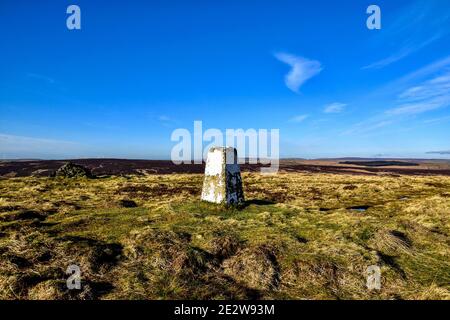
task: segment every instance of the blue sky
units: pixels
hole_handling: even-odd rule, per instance
[[[344,156],[450,158],[450,0],[403,1],[323,1],[120,1],[31,1],[1,0],[0,7],[0,156],[4,158],[55,158],[106,157],[167,159],[174,144],[169,138],[175,128],[193,129],[193,120],[202,120],[204,128],[280,129],[280,152],[282,157],[340,157]],[[66,7],[75,3],[81,7],[81,30],[67,30],[66,25]],[[382,30],[368,30],[366,9],[371,3],[381,7]]]

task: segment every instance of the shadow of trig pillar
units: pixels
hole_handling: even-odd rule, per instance
[[[201,199],[208,202],[230,205],[238,205],[244,203],[244,197],[240,172],[240,168],[238,162],[237,149],[230,147],[212,147],[208,152],[205,170],[205,173]]]

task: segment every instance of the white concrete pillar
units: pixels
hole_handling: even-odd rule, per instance
[[[236,205],[244,203],[244,197],[240,172],[240,168],[238,162],[237,149],[230,147],[213,147],[208,152],[206,164],[204,180],[201,199],[209,202],[230,205]]]

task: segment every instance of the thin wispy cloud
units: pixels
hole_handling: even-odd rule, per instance
[[[59,140],[40,138],[13,135],[0,133],[0,140],[1,144],[0,145],[1,149],[2,149],[10,145],[18,146],[22,144],[27,144],[25,145],[32,144],[38,147],[49,146],[60,145],[64,144],[66,146],[70,146],[77,145],[77,143],[69,141]]]
[[[385,45],[391,43],[395,45],[391,47],[393,53],[363,67],[362,69],[378,69],[386,67],[403,59],[440,40],[449,34],[450,30],[449,26],[450,22],[450,16],[446,10],[442,10],[439,3],[431,1],[417,1],[413,2],[396,15],[396,19],[383,27],[382,33],[376,38],[378,46],[383,46],[383,48],[390,48]]]
[[[27,157],[27,155],[32,155],[39,156],[47,154],[60,155],[79,155],[85,147],[80,144],[75,142],[60,140],[49,139],[33,137],[21,136],[0,133],[0,154],[5,155],[13,155],[13,157]]]
[[[41,74],[33,73],[28,73],[25,75],[29,78],[38,80],[46,82],[49,84],[55,84],[56,82],[56,80],[52,78]]]
[[[442,117],[430,119],[424,120],[424,123],[429,124],[441,123],[445,122],[450,121],[450,116],[444,116],[446,117]]]
[[[300,115],[293,117],[290,119],[289,118],[289,122],[298,123],[302,122],[308,118],[310,116],[308,115]]]
[[[358,134],[356,135],[366,134],[377,130],[385,127],[392,124],[394,122],[391,120],[367,120],[369,121],[364,121],[359,123],[355,125],[351,128],[341,133],[341,135],[345,136],[346,135],[353,135]]]
[[[301,86],[309,79],[315,76],[320,73],[323,69],[319,61],[311,60],[298,56],[287,53],[276,53],[275,58],[284,63],[288,64],[292,68],[289,72],[285,77],[285,83],[288,88],[294,92],[298,93]]]
[[[161,125],[165,127],[170,127],[174,126],[177,122],[178,121],[169,116],[165,115],[159,115],[157,118]]]
[[[169,122],[173,120],[169,117],[165,115],[160,115],[158,118],[159,121],[164,122]]]
[[[446,155],[450,155],[450,150],[447,150],[443,151],[435,151],[425,152],[428,154],[433,154]]]
[[[417,114],[450,106],[450,72],[446,72],[446,73],[434,76],[433,78],[405,90],[398,96],[398,106],[394,108],[387,110],[385,114],[394,115]]]
[[[450,67],[450,55],[443,58],[433,62],[421,68],[410,73],[394,82],[389,84],[389,86],[394,86],[400,85],[404,83],[408,83],[412,81],[416,81],[434,75],[439,72],[443,70],[448,70]]]
[[[380,69],[398,61],[423,48],[428,45],[441,38],[441,35],[436,35],[422,43],[406,45],[393,54],[387,57],[375,62],[363,67],[362,69]]]
[[[324,111],[324,113],[338,113],[342,112],[347,105],[348,104],[336,102],[325,106]]]
[[[403,105],[399,107],[386,111],[387,114],[392,115],[407,115],[418,114],[437,109],[447,106],[449,104],[450,100],[446,99],[447,100],[440,99],[436,99],[431,101],[426,101],[408,104]]]
[[[370,96],[370,100],[376,100],[380,97],[389,96],[393,95],[391,107],[368,119],[355,124],[341,134],[346,135],[366,133],[372,131],[376,131],[383,127],[397,125],[418,115],[435,110],[450,107],[450,56],[430,64],[382,87],[375,95]],[[447,117],[427,120],[421,122],[426,123],[436,123],[445,121]],[[398,90],[395,93],[394,89]]]

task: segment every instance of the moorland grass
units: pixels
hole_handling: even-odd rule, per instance
[[[450,299],[450,287],[450,176],[386,176],[285,173],[267,176],[254,173],[243,173],[243,179],[246,202],[241,208],[227,207],[201,202],[202,175],[186,174],[108,177],[95,179],[27,178],[0,179],[0,298],[5,299],[332,299]],[[68,291],[65,286],[65,270],[72,263],[81,267],[83,290]],[[380,265],[382,274],[381,290],[369,291],[366,287],[366,268],[371,265]],[[129,201],[133,201],[137,207],[124,206]]]

